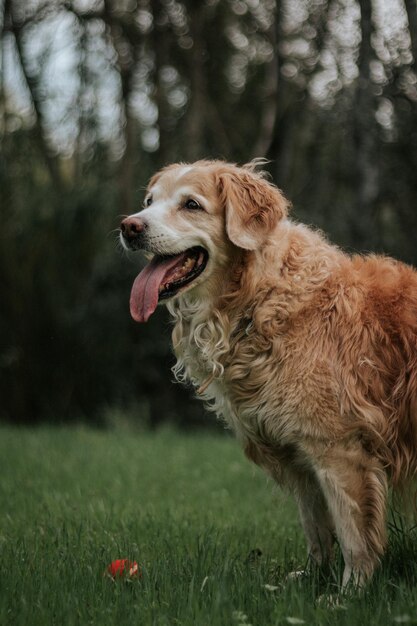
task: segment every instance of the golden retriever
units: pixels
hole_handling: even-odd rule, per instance
[[[342,587],[351,582],[361,586],[371,575],[386,546],[385,518],[388,484],[395,485],[416,473],[417,458],[417,273],[409,266],[382,256],[349,256],[326,241],[322,234],[288,219],[288,203],[281,191],[265,179],[253,163],[242,167],[216,160],[167,166],[150,180],[143,210],[123,220],[120,234],[126,248],[150,252],[153,258],[133,283],[130,304],[131,315],[139,322],[146,322],[160,302],[165,302],[174,319],[173,344],[177,360],[174,370],[177,379],[193,382],[199,394],[235,432],[249,458],[270,473],[277,482],[290,488],[296,497],[311,557],[320,565],[332,557],[334,538],[338,539],[345,562]]]

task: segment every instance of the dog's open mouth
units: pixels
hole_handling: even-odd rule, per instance
[[[148,265],[142,270],[135,280],[132,288],[130,300],[130,311],[134,320],[138,322],[146,322],[155,310],[159,300],[170,298],[175,295],[187,285],[194,281],[205,269],[208,259],[208,252],[203,247],[193,247],[175,255],[169,256],[163,256],[155,255]]]

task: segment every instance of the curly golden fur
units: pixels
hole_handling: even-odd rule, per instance
[[[371,576],[386,546],[385,516],[388,484],[396,485],[416,472],[417,461],[417,274],[411,267],[383,256],[349,256],[326,241],[322,234],[288,219],[288,203],[281,192],[251,165],[242,167],[218,161],[201,161],[191,165],[178,164],[161,170],[148,185],[154,197],[153,205],[139,213],[164,242],[164,254],[178,252],[177,237],[208,249],[209,263],[200,277],[166,302],[174,320],[173,343],[177,361],[174,371],[179,380],[192,382],[208,405],[235,431],[248,457],[295,493],[311,555],[319,564],[331,558],[335,535],[340,543],[345,563],[343,586],[351,580],[360,585]],[[168,202],[179,187],[203,200],[204,210],[187,214]],[[162,253],[150,238],[149,251]]]

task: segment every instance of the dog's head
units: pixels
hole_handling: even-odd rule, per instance
[[[154,255],[150,262],[135,280],[132,290],[130,304],[132,317],[138,322],[147,321],[159,302],[182,295],[186,290],[197,289],[209,292],[214,283],[230,269],[231,259],[235,258],[239,250],[257,250],[262,248],[281,219],[286,216],[288,204],[280,191],[255,170],[254,163],[241,167],[219,161],[200,161],[193,164],[176,164],[163,169],[150,180],[145,198],[143,210],[124,219],[121,224],[121,241],[126,248],[132,250],[143,250]]]

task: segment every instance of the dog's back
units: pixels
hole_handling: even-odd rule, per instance
[[[351,307],[349,293],[346,294],[345,317],[350,322],[345,328],[342,323],[335,331],[338,336],[340,365],[344,383],[341,407],[363,421],[373,433],[373,444],[379,452],[384,465],[388,469],[394,483],[415,472],[417,464],[417,273],[413,268],[389,258],[376,256],[355,256],[341,277],[355,292],[355,306]]]

